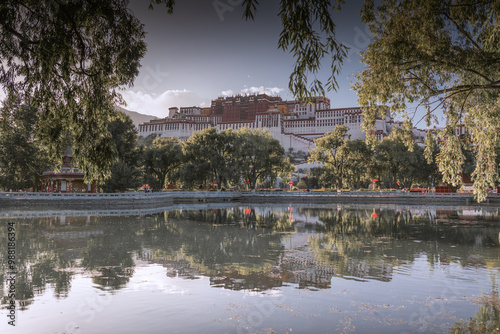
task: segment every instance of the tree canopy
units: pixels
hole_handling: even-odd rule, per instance
[[[293,169],[288,159],[285,155],[284,149],[278,140],[274,138],[268,130],[258,129],[243,128],[236,131],[238,138],[236,142],[237,158],[241,176],[247,183],[250,189],[255,189],[257,182],[264,183],[267,179],[271,180],[270,185],[277,177],[289,174]]]
[[[452,131],[456,124],[463,121],[470,132],[477,165],[472,175],[478,199],[484,198],[485,188],[494,186],[499,180],[496,150],[500,144],[500,26],[497,21],[500,8],[498,0],[381,0],[376,7],[374,0],[366,0],[361,15],[374,37],[361,59],[368,67],[358,75],[355,86],[365,117],[364,127],[369,133],[377,116],[386,111],[379,105],[386,105],[392,112],[401,114],[406,118],[405,128],[410,129],[415,120],[407,110],[408,103],[416,103],[425,110],[425,120],[430,124],[437,109],[442,110],[448,120],[442,136],[453,136]],[[146,50],[144,26],[127,8],[128,0],[95,1],[91,0],[48,1],[4,0],[0,5],[0,83],[9,96],[18,95],[23,105],[36,108],[39,117],[38,136],[52,152],[62,152],[67,131],[72,131],[73,149],[79,166],[88,179],[104,179],[115,159],[112,139],[107,127],[114,105],[122,100],[117,89],[133,84]],[[317,78],[324,58],[331,58],[330,75],[326,88],[335,91],[342,63],[347,55],[345,46],[336,39],[333,13],[341,8],[344,0],[329,0],[307,1],[281,0],[279,15],[283,28],[278,41],[278,47],[292,54],[296,61],[288,86],[297,99],[303,100],[314,95],[325,95],[324,84]],[[444,181],[458,186],[462,157],[455,140],[446,140],[438,158],[440,171],[445,174]],[[251,19],[257,14],[258,0],[243,0],[244,18]],[[150,8],[161,4],[170,15],[174,12],[175,0],[150,0]],[[407,146],[412,147],[409,135]]]
[[[234,144],[236,137],[231,128],[221,132],[217,132],[216,127],[211,127],[195,133],[183,144],[183,151],[185,158],[185,172],[184,177],[185,181],[192,180],[187,183],[197,183],[200,185],[214,181],[219,187],[225,187],[236,173],[235,152]]]
[[[101,179],[110,168],[114,157],[111,136],[107,130],[108,120],[113,114],[115,104],[122,100],[117,90],[120,86],[132,84],[140,66],[140,61],[146,50],[144,27],[127,8],[128,0],[96,1],[23,1],[5,0],[0,5],[0,83],[8,95],[17,95],[25,105],[36,107],[39,115],[38,135],[53,152],[62,152],[65,132],[70,130],[74,139],[72,145],[80,169],[84,171],[87,179]]]
[[[159,137],[154,139],[152,147],[147,147],[144,152],[143,162],[146,175],[146,181],[152,184],[153,189],[159,190],[163,189],[169,176],[182,166],[182,161],[183,157],[181,145],[179,142],[178,138],[163,138]]]
[[[112,117],[114,105],[122,101],[118,89],[132,84],[138,73],[140,62],[146,51],[144,25],[127,9],[128,0],[95,1],[91,0],[50,1],[4,0],[0,5],[0,83],[8,95],[18,95],[25,105],[37,107],[39,127],[37,135],[52,152],[62,152],[67,131],[72,132],[74,154],[80,169],[85,172],[87,180],[105,178],[115,159],[112,140],[107,127],[108,118]],[[327,86],[331,89],[336,87],[335,75],[339,73],[342,59],[345,55],[345,47],[335,39],[335,25],[332,18],[332,8],[338,8],[340,1],[323,0],[309,3],[283,0],[279,14],[284,28],[278,42],[279,47],[292,53],[296,59],[296,64],[290,79],[289,88],[300,98],[324,94],[323,84],[315,79],[308,85],[308,78],[317,74],[320,68],[321,59],[329,53],[332,57],[332,75]],[[253,19],[258,4],[257,0],[243,0],[242,5],[245,19]],[[175,0],[149,0],[150,10],[158,4],[171,15],[174,10]]]
[[[359,103],[363,107],[365,115],[364,129],[369,132],[373,127],[376,117],[385,111],[379,105],[385,105],[394,113],[403,115],[408,129],[421,120],[415,118],[416,112],[408,112],[408,104],[415,103],[425,111],[424,118],[429,126],[433,120],[437,120],[436,111],[441,110],[446,118],[446,125],[440,135],[444,140],[438,159],[439,170],[444,174],[444,181],[457,186],[461,185],[460,174],[464,157],[454,130],[457,124],[465,123],[470,134],[477,162],[473,175],[475,193],[480,201],[485,195],[485,188],[494,186],[499,179],[495,148],[499,146],[500,120],[500,27],[498,20],[500,9],[498,1],[490,0],[473,1],[469,0],[426,1],[410,0],[400,1],[386,0],[376,7],[373,1],[367,0],[362,12],[362,18],[375,38],[361,57],[367,68],[357,75],[357,81],[354,87],[358,94]],[[412,146],[408,135],[407,145]]]
[[[348,163],[347,161],[352,151],[348,149],[349,137],[351,137],[347,135],[348,129],[345,125],[335,126],[335,130],[324,135],[326,136],[315,139],[316,148],[311,150],[309,160],[311,162],[318,162],[322,164],[326,178],[330,178],[332,183],[335,183],[338,190],[342,189]]]
[[[32,188],[38,190],[41,184],[39,177],[42,172],[51,167],[51,160],[45,150],[39,148],[39,143],[34,135],[36,132],[36,108],[20,104],[20,100],[10,99],[4,103],[0,111],[0,189],[11,189],[15,190]]]
[[[116,154],[118,160],[112,165],[110,172],[110,177],[105,179],[103,185],[103,189],[108,192],[117,191],[125,191],[129,189],[138,187],[140,184],[140,174],[139,167],[141,159],[141,150],[138,144],[138,138],[136,129],[131,118],[122,112],[117,111],[115,116],[108,124],[108,129],[112,137]]]

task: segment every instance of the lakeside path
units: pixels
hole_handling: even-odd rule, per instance
[[[500,194],[489,194],[488,198],[482,203],[477,203],[472,193],[418,193],[396,192],[313,192],[293,191],[273,192],[261,191],[244,192],[232,191],[167,191],[155,193],[132,192],[120,193],[52,193],[30,192],[0,192],[0,207],[45,207],[78,208],[82,209],[89,208],[142,208],[165,207],[178,203],[221,202],[266,203],[284,203],[293,202],[297,203],[348,204],[392,204],[415,205],[464,205],[477,206],[500,207]]]

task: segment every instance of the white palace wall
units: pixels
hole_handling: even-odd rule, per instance
[[[155,120],[139,125],[138,135],[145,137],[153,133],[164,137],[177,137],[184,141],[194,133],[215,125],[219,132],[230,128],[237,130],[244,127],[253,128],[265,128],[269,130],[273,137],[280,141],[285,150],[292,148],[296,151],[302,151],[306,152],[310,149],[315,147],[313,139],[318,138],[334,130],[336,126],[345,124],[348,128],[351,140],[366,138],[365,134],[362,130],[361,124],[363,120],[362,112],[358,107],[349,108],[316,110],[312,114],[310,110],[305,111],[301,117],[293,113],[284,115],[274,110],[256,115],[255,121],[235,122],[217,122],[216,118],[207,116],[197,119],[189,116],[173,118],[169,117],[161,120]],[[388,136],[392,128],[392,120],[389,116],[384,119],[377,119],[375,128],[378,137]]]

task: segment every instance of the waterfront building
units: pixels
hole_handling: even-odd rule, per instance
[[[63,155],[61,167],[59,170],[52,170],[44,171],[40,176],[42,184],[42,192],[97,192],[96,183],[88,184],[84,182],[84,173],[78,170],[72,163],[73,157],[73,153],[71,147],[68,147]]]
[[[286,151],[291,149],[307,152],[310,148],[314,148],[314,139],[321,137],[330,132],[338,125],[347,125],[351,139],[364,139],[365,135],[361,127],[363,120],[362,110],[358,107],[344,108],[331,108],[329,99],[325,97],[317,97],[310,103],[304,104],[294,101],[283,101],[280,97],[264,94],[248,95],[244,94],[228,97],[219,97],[211,102],[210,108],[192,107],[170,108],[167,118],[153,120],[139,125],[138,134],[144,137],[154,134],[163,137],[177,137],[184,141],[195,132],[214,126],[219,132],[230,128],[236,130],[244,127],[253,128],[265,128],[269,130],[274,138],[278,139]],[[374,129],[376,137],[381,139],[390,133],[394,125],[394,121],[388,112],[384,118],[378,118]]]

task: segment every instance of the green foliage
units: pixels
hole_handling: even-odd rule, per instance
[[[152,146],[145,149],[143,156],[143,161],[145,173],[145,181],[151,185],[153,189],[162,190],[169,176],[173,175],[182,165],[183,157],[182,149],[178,139],[176,138],[164,138],[158,137],[153,142]]]
[[[460,145],[451,129],[461,122],[465,122],[469,131],[478,163],[473,174],[474,191],[479,201],[485,198],[485,189],[499,182],[498,166],[495,162],[495,149],[498,145],[500,129],[500,61],[500,27],[497,22],[500,10],[497,1],[420,1],[414,0],[396,1],[388,0],[375,7],[372,0],[366,2],[361,16],[375,38],[362,55],[362,60],[368,67],[357,76],[357,82],[354,87],[358,94],[359,103],[364,109],[364,130],[372,130],[376,117],[383,114],[380,105],[385,105],[393,112],[401,115],[411,125],[415,121],[407,111],[407,103],[418,103],[426,112],[424,117],[428,125],[436,119],[434,112],[441,108],[448,124],[440,135],[447,139],[440,152],[437,161],[444,180],[457,186],[461,184],[459,176],[464,159]],[[412,147],[411,141],[407,140],[406,145]]]
[[[115,117],[108,123],[108,130],[112,137],[118,159],[126,163],[131,166],[136,166],[138,163],[140,152],[138,145],[138,138],[134,123],[130,117],[121,112],[117,112]]]
[[[335,76],[340,74],[340,68],[343,60],[347,55],[345,46],[335,39],[335,26],[332,16],[334,9],[339,10],[342,0],[330,1],[332,0],[308,1],[282,0],[281,4],[280,13],[283,29],[280,35],[278,46],[283,50],[289,50],[296,60],[294,68],[289,81],[289,89],[298,100],[306,100],[316,95],[325,96],[325,91],[322,82],[315,78],[308,87],[308,74],[317,75],[321,67],[321,62],[326,55],[331,56],[331,74],[327,86],[327,90],[334,90],[338,88]]]
[[[315,140],[316,148],[310,151],[309,162],[317,162],[323,164],[321,176],[323,182],[334,184],[335,183],[338,190],[342,189],[347,178],[349,184],[359,179],[363,166],[367,165],[362,163],[368,159],[366,145],[358,141],[351,142],[347,134],[348,130],[345,125],[335,126],[334,131],[326,134],[322,137]]]
[[[303,179],[302,179],[297,183],[296,188],[299,189],[303,189],[301,190],[308,189],[308,187],[307,182]]]
[[[341,152],[345,157],[344,181],[343,182],[344,186],[349,188],[354,187],[358,187],[367,179],[367,168],[369,165],[372,152],[364,140],[353,140],[346,143],[345,150]]]
[[[234,142],[236,138],[234,132],[230,129],[221,132],[217,132],[215,127],[211,127],[195,133],[184,142],[182,146],[182,150],[184,155],[184,169],[182,172],[182,182],[186,184],[204,186],[215,180],[219,187],[226,187],[229,181],[235,176],[236,164],[234,160]]]
[[[344,187],[351,188],[368,187],[373,179],[377,179],[377,185],[383,184],[383,188],[409,188],[414,182],[431,187],[440,183],[440,176],[437,170],[437,165],[432,161],[428,163],[424,155],[424,149],[415,143],[410,151],[398,135],[393,135],[375,143],[372,150],[363,140],[350,140],[346,138],[342,139],[348,132],[341,128],[316,140],[317,148],[311,151],[311,162],[320,162],[323,166],[310,171],[320,180],[320,185],[328,187],[334,183],[339,190]],[[436,159],[437,151],[431,158]],[[396,185],[399,180],[400,186]]]
[[[0,4],[0,55],[3,64],[0,68],[0,83],[10,96],[18,95],[24,105],[37,105],[38,119],[38,135],[52,153],[62,153],[65,148],[64,137],[67,130],[71,131],[72,145],[79,168],[85,172],[87,180],[102,180],[108,173],[115,158],[111,136],[107,130],[109,118],[113,116],[115,104],[122,101],[117,89],[123,86],[132,84],[140,65],[140,61],[146,50],[144,27],[127,8],[128,1],[122,0],[100,1],[21,1],[5,0]]]
[[[318,174],[318,170],[321,168],[315,167],[308,170],[307,169],[305,180],[307,184],[309,189],[316,189],[320,188],[320,186]]]
[[[400,183],[400,187],[408,188],[415,183],[431,185],[430,182],[436,180],[431,178],[437,169],[435,164],[428,165],[424,155],[424,149],[414,143],[411,152],[400,138],[388,137],[379,142],[374,149],[371,172],[370,176],[384,182],[385,185],[390,188],[396,188],[398,180]]]
[[[459,188],[462,184],[462,180],[459,173],[456,171],[461,171],[465,160],[460,139],[455,134],[452,128],[449,125],[444,133],[446,134],[446,142],[440,147],[440,151],[436,159],[438,167],[443,174],[443,181]]]
[[[140,172],[138,168],[140,163],[141,152],[138,146],[136,129],[130,117],[118,111],[115,116],[108,124],[108,129],[111,135],[118,160],[112,165],[110,177],[105,180],[103,184],[104,190],[108,192],[121,191],[125,191],[129,189],[137,188],[140,184]]]
[[[140,174],[139,170],[135,167],[128,164],[121,160],[120,160],[114,164],[111,169],[111,176],[107,179],[103,185],[104,191],[109,192],[114,192],[116,191],[121,192],[136,188],[141,185]]]
[[[285,153],[283,148],[278,140],[272,137],[271,133],[267,130],[261,129],[242,128],[235,132],[237,134],[235,159],[239,170],[239,174],[243,180],[247,180],[250,189],[254,189],[258,181],[262,183],[269,179],[272,185],[277,177],[287,175],[293,170],[288,158],[285,157]]]
[[[50,168],[52,161],[46,151],[40,145],[34,135],[36,132],[36,117],[37,109],[31,106],[21,105],[19,100],[10,100],[4,102],[4,104],[1,109],[0,126],[0,188],[18,190],[23,190],[31,188],[35,190],[39,189],[40,185],[39,175],[45,170]]]
[[[194,134],[183,143],[184,165],[180,175],[181,182],[188,187],[203,187],[216,181],[219,188],[227,187],[229,183],[237,185],[246,180],[250,189],[254,189],[258,181],[262,183],[269,179],[272,183],[277,177],[290,172],[291,168],[289,161],[285,156],[284,150],[280,143],[267,130],[243,128],[236,131],[229,129],[218,133],[215,128],[209,128]]]

